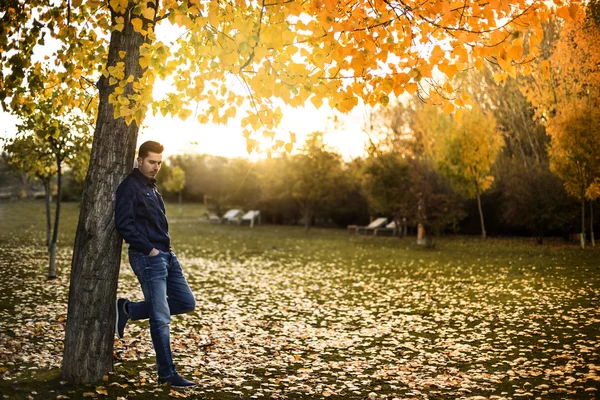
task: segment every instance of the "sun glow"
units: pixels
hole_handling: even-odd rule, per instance
[[[241,157],[256,160],[266,158],[270,149],[274,155],[285,150],[272,151],[272,147],[276,140],[290,141],[290,131],[296,135],[296,142],[292,151],[292,155],[301,147],[307,135],[315,131],[324,132],[324,140],[327,145],[339,153],[347,160],[363,155],[366,136],[362,131],[363,119],[362,111],[358,110],[348,115],[338,116],[338,120],[334,122],[334,113],[324,107],[318,110],[311,106],[300,108],[282,107],[284,115],[277,134],[273,140],[266,138],[259,134],[256,138],[259,142],[260,151],[248,154],[245,140],[238,120],[232,120],[228,125],[200,124],[196,118],[191,117],[185,121],[176,118],[148,115],[143,125],[138,138],[138,145],[148,140],[155,140],[165,144],[165,156],[188,153],[204,153],[222,156],[230,158]]]

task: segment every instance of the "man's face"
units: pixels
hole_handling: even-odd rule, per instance
[[[162,161],[162,154],[151,152],[144,158],[138,157],[138,168],[142,174],[146,177],[150,179],[156,179],[156,176],[159,171],[161,167]]]

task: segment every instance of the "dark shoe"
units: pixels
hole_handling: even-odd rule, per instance
[[[116,302],[116,323],[115,328],[117,336],[120,340],[124,335],[124,329],[129,319],[129,315],[127,312],[125,307],[128,302],[129,301],[125,299],[119,298]]]
[[[195,383],[184,378],[176,372],[166,377],[158,377],[158,381],[159,385],[169,384],[171,387],[178,388],[187,388],[196,386]]]

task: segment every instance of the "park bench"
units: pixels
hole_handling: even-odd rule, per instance
[[[349,225],[348,228],[349,233],[358,234],[363,233],[367,234],[375,229],[382,227],[387,223],[387,218],[383,217],[380,217],[371,222],[368,226]]]

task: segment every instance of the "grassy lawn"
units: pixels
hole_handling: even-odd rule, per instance
[[[183,216],[178,217],[176,204],[168,204],[172,243],[198,301],[196,312],[172,318],[172,345],[178,370],[200,383],[194,391],[178,392],[156,387],[154,361],[147,321],[128,324],[124,340],[115,340],[115,370],[101,385],[70,387],[59,379],[65,325],[69,268],[79,207],[71,202],[64,205],[58,256],[59,279],[47,282],[43,201],[0,203],[0,392],[6,398],[165,398],[178,397],[218,399],[263,398],[320,398],[391,399],[488,398],[592,399],[598,397],[596,387],[600,386],[600,250],[582,249],[556,241],[538,247],[531,238],[480,239],[472,237],[443,237],[434,251],[421,248],[413,237],[407,239],[351,236],[343,230],[314,229],[307,233],[300,227],[212,225],[202,221],[202,206],[184,205]],[[141,291],[123,253],[118,295],[141,300]]]

